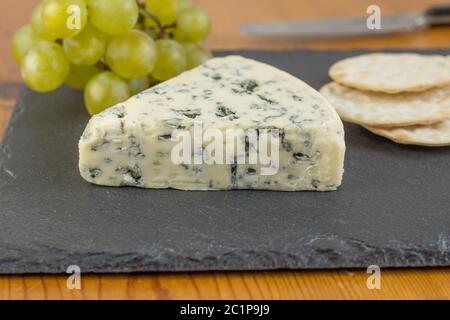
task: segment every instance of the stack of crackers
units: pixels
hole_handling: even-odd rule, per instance
[[[330,76],[334,81],[324,86],[320,91],[329,101],[343,120],[361,125],[373,133],[387,138],[398,143],[428,146],[450,146],[450,57],[404,53],[398,54],[380,54],[369,54],[342,60],[333,65],[330,70]]]

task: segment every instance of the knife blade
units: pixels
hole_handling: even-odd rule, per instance
[[[381,29],[369,29],[367,26],[367,17],[339,18],[331,19],[265,23],[249,24],[241,26],[240,30],[242,34],[261,36],[312,38],[342,37],[391,34],[395,33],[408,32],[433,26],[450,25],[450,6],[438,6],[429,9],[424,12],[411,12],[388,15],[381,16]]]

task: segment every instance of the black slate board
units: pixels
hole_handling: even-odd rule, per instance
[[[370,133],[357,126],[346,125],[347,151],[344,182],[339,191],[328,193],[299,192],[295,193],[252,191],[193,192],[100,187],[88,184],[80,178],[77,168],[78,153],[77,142],[89,118],[84,110],[81,93],[65,88],[49,94],[38,94],[23,88],[0,151],[0,273],[62,273],[70,265],[79,265],[83,272],[114,272],[232,270],[248,270],[286,268],[320,268],[365,267],[374,264],[386,267],[427,266],[450,266],[450,218],[450,148],[428,148],[398,145]],[[238,54],[268,62],[301,78],[317,88],[328,81],[327,69],[335,61],[361,52],[261,52],[247,51]],[[448,54],[450,50],[433,52]]]

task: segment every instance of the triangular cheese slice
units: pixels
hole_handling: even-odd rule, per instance
[[[343,125],[338,115],[326,100],[319,93],[297,78],[266,64],[237,56],[216,58],[195,69],[143,92],[93,117],[90,121],[79,143],[80,158],[79,166],[82,177],[93,184],[109,186],[131,186],[147,188],[169,188],[192,190],[260,189],[291,191],[304,190],[333,191],[341,184],[345,150]]]

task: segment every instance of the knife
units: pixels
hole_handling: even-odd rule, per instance
[[[410,32],[415,30],[438,26],[450,26],[450,5],[432,7],[423,12],[411,12],[388,15],[381,15],[381,29],[376,29],[372,30],[367,27],[367,21],[368,17],[338,18],[334,19],[314,20],[249,24],[241,26],[240,32],[246,35],[265,36],[274,36],[304,38],[327,38],[391,34],[405,32]]]

